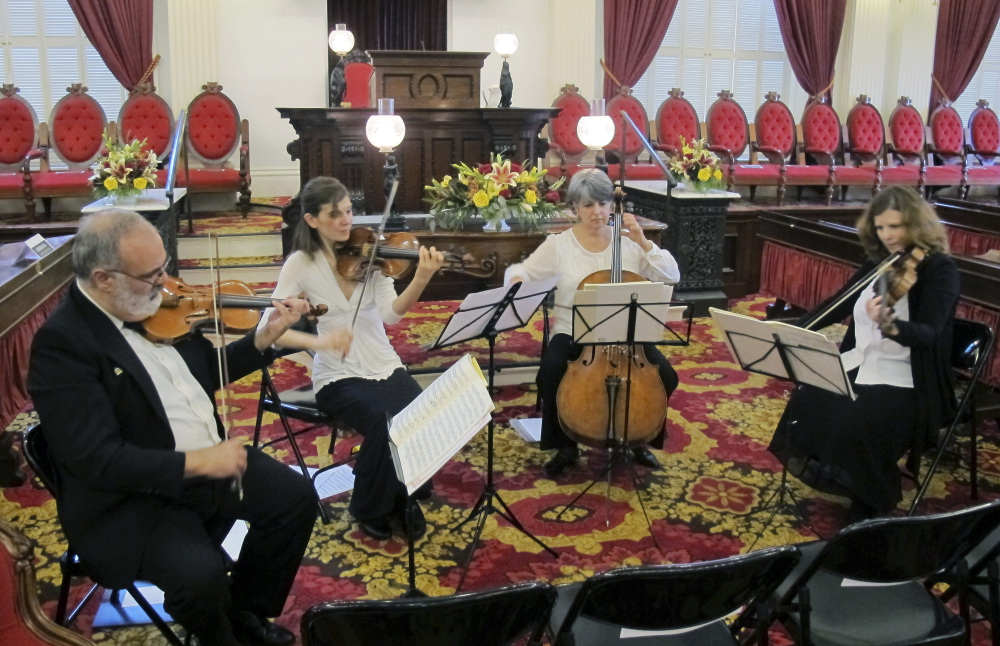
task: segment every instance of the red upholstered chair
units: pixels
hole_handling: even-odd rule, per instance
[[[590,115],[590,106],[587,100],[578,94],[578,87],[572,84],[566,84],[561,89],[560,94],[552,103],[552,108],[559,108],[560,112],[548,122],[549,151],[559,158],[559,170],[549,168],[549,174],[556,176],[570,176],[588,150],[577,135],[577,127],[581,117]],[[568,167],[572,164],[573,168]]]
[[[800,124],[802,135],[802,143],[801,150],[806,162],[813,161],[807,168],[824,168],[826,179],[826,204],[830,206],[834,193],[834,185],[849,185],[853,182],[864,185],[871,185],[874,180],[873,173],[869,173],[867,169],[859,169],[848,166],[838,165],[838,157],[841,153],[842,137],[841,122],[835,110],[827,103],[825,95],[813,96],[804,110]]]
[[[856,168],[868,166],[873,168],[872,179],[873,196],[881,190],[885,140],[884,123],[878,110],[873,106],[869,97],[863,94],[858,97],[857,102],[848,114],[847,123],[847,145],[845,151],[845,162]],[[847,185],[842,184],[845,197]]]
[[[651,163],[638,163],[638,157],[645,149],[640,139],[632,128],[626,124],[620,113],[626,112],[648,141],[649,136],[648,126],[649,126],[648,116],[644,107],[632,94],[632,89],[624,85],[619,87],[618,93],[606,104],[606,114],[612,117],[615,125],[615,134],[609,145],[605,147],[609,167],[608,174],[614,180],[618,179],[621,168],[620,161],[624,160],[627,180],[662,179],[664,175],[658,165]],[[623,131],[625,135],[625,145],[623,150],[622,143]]]
[[[995,165],[996,160],[1000,146],[1000,121],[986,99],[980,99],[977,103],[977,107],[970,116],[968,123],[969,135],[966,150],[968,164],[968,185],[995,185],[1000,186],[1000,166]],[[968,188],[964,191],[967,195]]]
[[[737,164],[733,166],[732,184],[737,185],[750,185],[751,201],[755,199],[757,185],[778,186],[777,195],[779,206],[783,203],[788,172],[791,168],[787,163],[796,151],[796,137],[794,117],[776,92],[768,92],[764,103],[759,107],[755,114],[755,122],[756,141],[751,141],[751,164]],[[759,165],[759,154],[764,156],[768,163]],[[823,183],[826,179],[821,177],[819,182],[814,179],[807,183]],[[807,173],[802,173],[797,179],[807,180]]]
[[[210,82],[202,87],[203,91],[190,102],[187,112],[186,147],[189,156],[202,163],[200,167],[186,164],[184,170],[184,183],[190,193],[231,192],[239,191],[242,214],[246,217],[250,205],[249,128],[248,121],[240,118],[236,106],[222,91],[222,86],[214,82]],[[230,157],[239,150],[239,169],[233,168],[229,161]]]
[[[924,122],[919,112],[908,97],[903,96],[898,99],[897,104],[890,115],[888,129],[890,140],[886,145],[888,152],[891,156],[891,163],[883,169],[882,182],[886,185],[916,185],[921,192],[925,184],[926,162],[926,138]]]
[[[29,219],[34,220],[35,214],[35,207],[29,163],[29,156],[37,156],[38,134],[38,121],[36,112],[26,100],[18,95],[19,89],[10,84],[4,84],[0,89],[0,198],[23,199],[25,203],[25,210]]]
[[[744,109],[732,98],[732,91],[723,90],[718,93],[718,99],[709,107],[706,117],[708,132],[707,142],[710,150],[720,157],[727,180],[727,186],[733,186],[733,172],[736,161],[743,153],[749,143],[749,127]]]
[[[345,64],[344,69],[346,88],[342,103],[349,103],[351,108],[367,108],[372,107],[371,79],[374,73],[374,67],[368,62],[350,62]]]
[[[678,88],[672,88],[667,99],[659,107],[656,115],[657,141],[653,146],[658,150],[663,151],[669,158],[679,153],[682,145],[680,141],[691,142],[699,139],[699,121],[696,111],[689,101],[684,98],[684,92]]]
[[[41,148],[43,152],[40,169],[34,178],[33,189],[36,196],[42,197],[47,219],[51,216],[51,197],[85,196],[90,194],[93,188],[90,178],[92,174],[90,167],[103,151],[103,137],[108,124],[103,109],[99,103],[87,93],[87,88],[81,84],[76,83],[67,88],[67,93],[53,108],[47,129],[41,129]],[[51,170],[49,158],[50,148],[68,166],[67,170]]]
[[[40,646],[45,645],[86,646],[93,643],[83,637],[57,625],[45,615],[38,602],[33,564],[34,546],[30,540],[5,521],[0,520],[0,644],[7,646]]]
[[[931,114],[929,120],[929,138],[927,149],[931,156],[926,166],[925,183],[928,188],[935,186],[960,186],[963,193],[967,190],[967,168],[964,148],[965,140],[963,123],[958,113],[950,103],[943,99],[941,103]]]

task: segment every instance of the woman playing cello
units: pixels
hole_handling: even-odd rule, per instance
[[[567,192],[567,204],[579,220],[571,229],[549,237],[522,263],[510,266],[505,274],[507,282],[542,279],[561,274],[555,294],[558,313],[550,342],[542,358],[536,381],[542,401],[542,426],[541,449],[557,449],[556,455],[545,464],[548,477],[557,477],[578,460],[579,452],[575,441],[561,430],[556,402],[558,387],[567,369],[567,361],[579,357],[581,349],[572,339],[571,309],[575,292],[581,280],[593,272],[611,267],[613,233],[608,224],[614,193],[613,185],[607,174],[595,169],[584,169],[574,174]],[[650,280],[673,284],[680,279],[678,266],[671,254],[646,238],[631,213],[623,213],[622,269],[637,273]],[[645,355],[656,365],[668,396],[679,382],[676,373],[662,354],[652,346],[647,346]],[[655,457],[644,445],[634,449],[636,461],[653,468],[660,466]],[[663,432],[651,442],[658,448],[662,448]]]
[[[417,300],[432,276],[443,265],[443,254],[420,246],[419,262],[411,282],[398,296],[392,279],[375,272],[359,306],[362,290],[360,283],[340,274],[337,267],[337,250],[351,235],[353,212],[348,190],[334,178],[318,177],[308,182],[301,192],[302,216],[294,235],[295,251],[282,268],[274,294],[304,295],[329,306],[329,311],[318,319],[318,335],[290,330],[277,340],[276,346],[315,350],[312,378],[318,405],[326,413],[358,431],[364,437],[354,470],[355,484],[349,510],[367,535],[379,541],[391,538],[393,519],[403,520],[406,489],[396,476],[388,445],[387,413],[394,416],[420,394],[421,388],[407,372],[385,333],[385,325],[397,323]],[[423,534],[427,526],[421,514],[411,527],[404,528],[416,538]],[[357,319],[352,331],[352,320],[357,310]],[[431,491],[429,485],[418,496]]]
[[[937,430],[954,406],[950,360],[953,319],[959,295],[959,271],[949,255],[946,232],[930,205],[911,188],[895,186],[882,191],[867,205],[856,226],[869,260],[848,284],[863,287],[859,297],[844,300],[835,295],[816,311],[828,310],[810,325],[816,329],[852,317],[840,349],[842,361],[858,398],[854,401],[810,386],[796,387],[776,430],[769,448],[791,472],[816,489],[851,497],[848,523],[889,512],[901,499],[901,482],[897,462],[908,449],[917,450],[936,442]],[[881,259],[895,252],[912,250],[913,257],[924,257],[916,266],[916,282],[889,308],[877,291],[878,279],[861,281]],[[839,299],[843,303],[828,308]]]

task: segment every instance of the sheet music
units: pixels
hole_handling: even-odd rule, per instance
[[[482,335],[499,305],[511,289],[517,288],[511,306],[503,311],[495,326],[498,332],[520,327],[528,321],[547,294],[558,282],[560,274],[551,278],[539,281],[524,282],[469,294],[452,317],[434,345],[440,347],[478,338]]]
[[[632,296],[636,295],[640,307],[636,316],[634,342],[656,343],[663,340],[664,330],[663,324],[671,316],[669,303],[672,296],[672,286],[659,282],[632,282],[589,285],[575,293],[574,306],[573,337],[580,343],[613,343],[626,341],[628,336],[629,306]]]
[[[476,433],[488,424],[494,405],[481,370],[470,354],[466,355],[433,382],[408,406],[392,419],[389,430],[391,451],[397,475],[411,493],[430,477]]]

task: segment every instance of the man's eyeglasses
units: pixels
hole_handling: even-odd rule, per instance
[[[133,275],[117,269],[108,269],[107,271],[125,276],[156,287],[158,281],[167,275],[168,269],[171,263],[172,258],[168,255],[163,266],[150,272],[139,275]]]

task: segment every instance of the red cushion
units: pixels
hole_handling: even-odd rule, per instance
[[[733,100],[719,98],[709,109],[707,118],[708,122],[708,142],[714,146],[722,146],[732,151],[734,157],[738,157],[742,154],[748,143],[747,121],[743,109]]]
[[[840,125],[836,112],[826,103],[813,103],[807,110],[802,122],[804,143],[808,149],[821,151],[831,154],[837,150],[840,144]]]
[[[239,129],[239,116],[233,104],[223,94],[206,92],[195,98],[189,106],[188,117],[188,140],[194,153],[202,160],[221,163],[230,157],[238,145]]]
[[[852,149],[856,152],[866,154],[876,154],[881,151],[884,140],[884,135],[882,119],[877,110],[871,104],[858,104],[849,115],[848,126]]]
[[[885,167],[882,172],[882,183],[888,185],[918,185],[920,175],[918,166],[908,165],[910,166],[903,166]]]
[[[351,108],[365,108],[372,106],[370,80],[374,72],[374,68],[371,64],[361,61],[346,63],[344,69],[346,87],[343,101],[350,103]]]
[[[239,188],[240,179],[238,170],[234,169],[218,168],[192,168],[190,171],[190,182],[189,187],[193,189],[202,188],[222,188],[231,187],[235,190]],[[183,176],[183,172],[178,173]]]
[[[775,164],[761,164],[757,165],[745,164],[737,164],[733,167],[732,178],[735,184],[742,180],[765,180],[770,179],[776,181],[780,174],[780,166]]]
[[[875,169],[871,167],[834,166],[834,179],[836,184],[845,185],[874,185],[875,181]]]
[[[632,95],[624,96],[620,94],[609,101],[606,108],[606,113],[611,116],[615,124],[615,136],[605,150],[617,154],[621,153],[622,129],[627,128],[625,139],[625,149],[623,153],[624,157],[634,159],[643,149],[641,141],[632,128],[626,125],[620,113],[624,110],[644,134],[648,136],[648,116],[642,104]]]
[[[24,182],[24,174],[19,171],[13,171],[9,172],[0,172],[0,190],[2,190],[6,193],[16,191],[20,195]]]
[[[93,188],[93,185],[89,179],[92,174],[90,170],[84,171],[41,171],[33,174],[33,187],[36,192],[43,193],[49,189],[72,189],[77,188],[82,191]]]
[[[935,146],[942,153],[959,154],[962,148],[964,136],[964,130],[961,118],[956,110],[952,107],[940,106],[931,116],[930,121],[932,138]]]
[[[821,165],[788,165],[786,168],[786,183],[807,183],[814,182],[825,184],[830,174],[829,166]]]
[[[890,118],[890,130],[894,147],[898,152],[906,154],[919,154],[923,151],[924,141],[924,122],[919,112],[911,105],[900,105],[893,112]]]
[[[941,166],[927,166],[925,174],[925,184],[932,185],[957,185],[961,183],[962,174],[960,165],[943,165]]]
[[[173,122],[169,107],[161,98],[154,94],[136,94],[123,104],[119,117],[119,126],[122,141],[127,143],[136,140],[146,139],[148,148],[152,150],[159,158],[163,158],[168,151],[171,140]]]
[[[969,184],[996,184],[1000,183],[1000,166],[968,166],[967,180]]]
[[[12,96],[0,98],[0,164],[10,165],[19,164],[23,161],[28,152],[37,146],[36,118],[29,104],[19,97]]]
[[[778,101],[768,101],[759,109],[755,122],[758,145],[777,149],[781,152],[783,157],[788,157],[793,147],[795,139],[795,125],[791,113],[785,105]]]
[[[166,188],[166,183],[168,175],[166,169],[159,169],[155,171],[157,186],[157,188]],[[176,174],[175,187],[180,187],[185,186],[185,179],[183,170],[178,170]]]
[[[590,114],[590,106],[584,98],[575,93],[564,92],[553,102],[552,106],[560,109],[559,113],[549,121],[549,140],[569,158],[579,157],[588,149],[580,140],[577,134],[577,126],[580,118]]]
[[[666,179],[660,167],[654,164],[637,163],[627,164],[625,166],[626,180],[647,180]],[[610,164],[608,171],[609,177],[613,180],[617,180],[620,176],[620,164]]]
[[[971,117],[969,128],[973,148],[980,151],[997,151],[1000,146],[1000,123],[995,113],[990,108],[977,109]]]
[[[698,130],[699,124],[696,112],[689,102],[681,97],[670,97],[661,104],[657,114],[657,135],[658,143],[666,148],[672,154],[680,149],[682,137],[687,143],[698,139]]]
[[[103,136],[106,123],[105,116],[102,108],[96,100],[85,94],[68,94],[57,103],[52,112],[50,141],[60,158],[72,167],[90,164],[100,153],[103,143]]]

